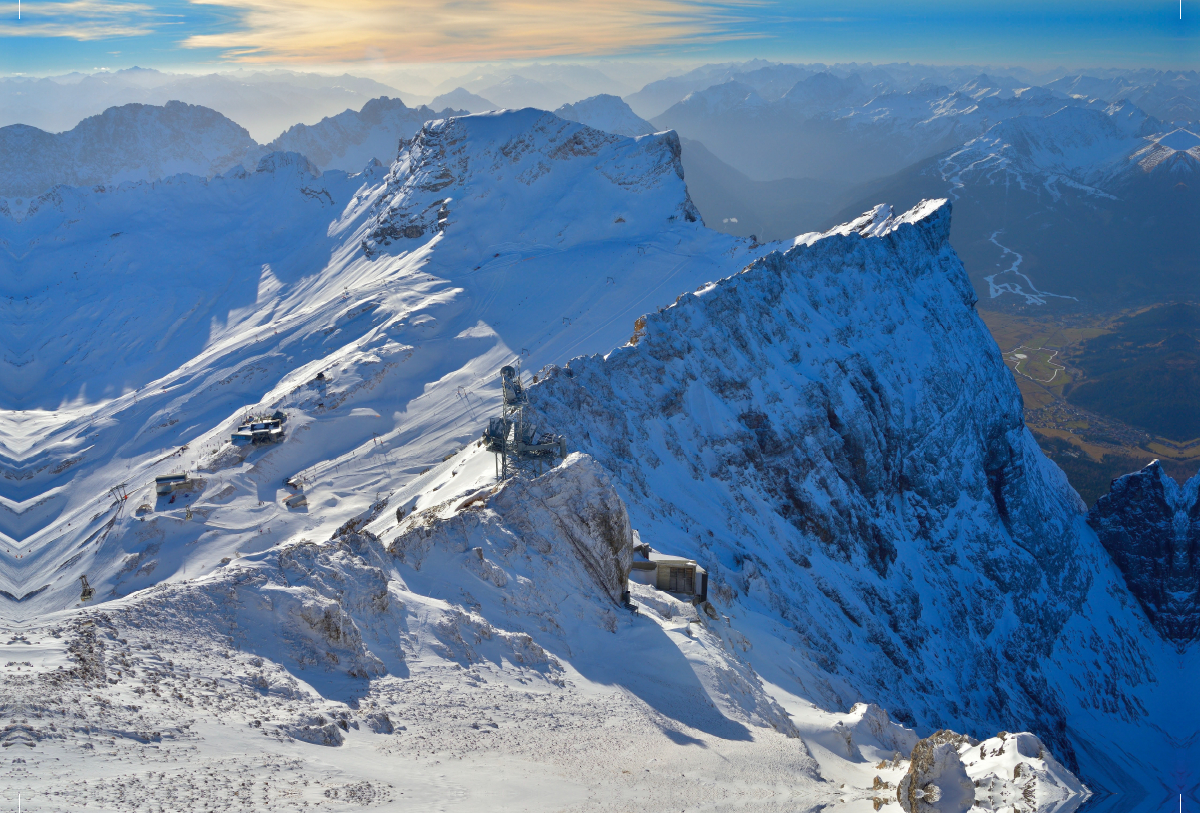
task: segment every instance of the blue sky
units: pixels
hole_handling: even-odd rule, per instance
[[[847,0],[843,2],[786,2],[782,0],[417,0],[382,2],[378,0],[169,0],[21,0],[21,18],[18,22],[18,0],[0,0],[0,72],[42,74],[137,65],[170,69],[235,67],[244,64],[312,68],[389,63],[472,62],[510,59],[607,57],[664,58],[682,63],[762,57],[790,61],[851,61],[1023,65],[1034,68],[1106,66],[1200,69],[1200,0],[1185,0],[1180,22],[1178,1],[949,2],[945,0]]]

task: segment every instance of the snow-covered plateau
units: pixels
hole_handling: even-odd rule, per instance
[[[1163,635],[1145,612],[1150,591],[1130,588],[1071,487],[1023,427],[1020,394],[975,309],[972,287],[949,241],[950,203],[933,199],[901,213],[882,205],[829,232],[763,245],[706,229],[688,195],[674,132],[625,137],[529,108],[427,122],[390,165],[321,172],[299,152],[270,152],[251,170],[54,190],[0,207],[0,745],[0,794],[30,810],[787,810],[997,811],[1156,810],[1197,795],[1197,700],[1185,677],[1197,666],[1195,640]],[[541,426],[565,437],[569,454],[553,467],[500,480],[479,434],[501,407],[497,370],[519,364]],[[696,559],[709,573],[708,600],[694,603],[628,580],[635,545]],[[234,447],[229,436],[251,414],[284,416],[282,442]],[[1122,508],[1115,489],[1109,522],[1144,540],[1166,521]],[[186,474],[181,488],[156,494],[155,476]]]

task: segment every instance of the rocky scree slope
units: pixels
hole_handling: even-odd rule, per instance
[[[974,307],[974,294],[948,241],[950,206],[935,200],[899,216],[882,207],[831,233],[798,238],[795,248],[770,254],[733,277],[683,295],[670,307],[638,320],[630,343],[606,356],[577,359],[531,388],[533,402],[548,422],[613,472],[636,526],[707,566],[714,603],[752,608],[779,623],[778,636],[801,653],[757,668],[774,683],[798,687],[833,707],[870,697],[908,725],[972,732],[1028,726],[1069,764],[1101,776],[1108,767],[1089,764],[1077,726],[1153,726],[1148,705],[1171,666],[1162,643],[1130,601],[1119,574],[1083,520],[1084,505],[1024,428],[1019,394]]]

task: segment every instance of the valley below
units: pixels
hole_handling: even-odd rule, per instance
[[[1111,480],[1134,471],[1157,459],[1180,484],[1200,471],[1200,438],[1191,437],[1190,416],[1200,414],[1200,395],[1187,379],[1197,358],[1189,347],[1170,348],[1193,333],[1194,305],[1162,305],[1109,315],[1094,315],[980,310],[981,315],[999,346],[1021,392],[1025,407],[1025,421],[1045,453],[1065,471],[1072,485],[1089,506],[1108,491]],[[1136,344],[1126,336],[1148,322],[1150,332]]]

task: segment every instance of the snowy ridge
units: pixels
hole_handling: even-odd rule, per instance
[[[678,137],[672,132],[630,139],[564,120],[533,108],[519,111],[429,122],[399,156],[388,177],[388,187],[363,246],[369,254],[400,240],[413,240],[437,233],[460,219],[473,223],[469,238],[479,243],[506,239],[502,229],[489,228],[488,211],[510,206],[536,212],[555,211],[555,218],[529,224],[526,241],[561,245],[657,230],[676,220],[692,223],[700,220],[684,186]],[[590,198],[610,196],[613,189],[627,190],[630,207],[611,219],[597,217]],[[502,189],[504,198],[498,201],[492,196]],[[508,176],[518,183],[503,183]]]
[[[85,119],[68,132],[51,134],[30,126],[15,124],[0,128],[0,198],[27,198],[44,193],[56,185],[82,186],[119,184],[126,181],[151,180],[187,173],[209,178],[240,164],[253,165],[264,151],[245,129],[214,110],[171,100],[161,107],[139,104],[128,104]]]

